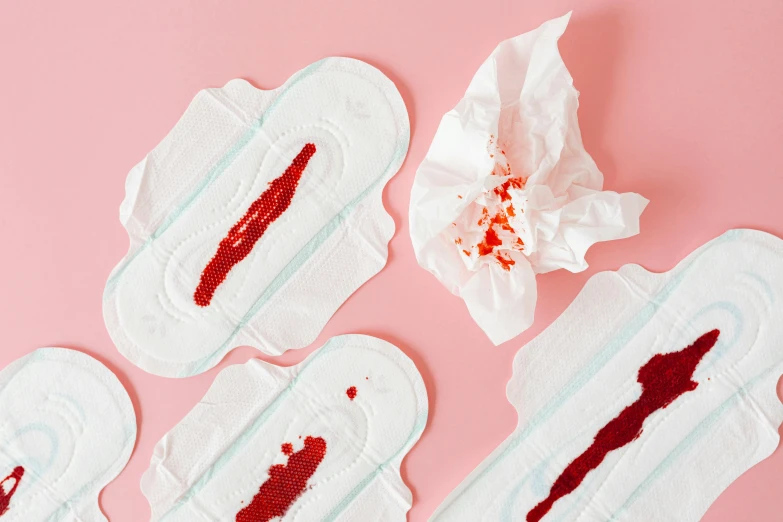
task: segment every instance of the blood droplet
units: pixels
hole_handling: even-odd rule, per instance
[[[307,436],[304,441],[304,448],[289,455],[287,465],[279,464],[274,465],[269,468],[269,477],[261,486],[251,503],[238,512],[235,522],[267,522],[275,518],[283,516],[294,502],[307,488],[307,483],[318,467],[326,454],[326,443],[324,438]]]
[[[353,401],[357,395],[357,388],[354,386],[350,386],[346,391],[346,393],[349,398],[349,399]]]
[[[19,484],[25,472],[24,467],[18,466],[4,479],[0,483],[0,517],[7,512],[9,508],[11,500],[16,491]]]
[[[219,244],[217,252],[204,269],[194,295],[194,301],[198,306],[205,307],[209,305],[216,289],[226,278],[230,270],[248,255],[269,226],[285,212],[293,199],[303,172],[316,150],[315,144],[307,143],[283,174],[269,183],[269,187],[250,206],[245,214],[229,231],[227,235]]]
[[[539,522],[549,511],[557,500],[573,492],[581,483],[590,471],[597,468],[609,453],[630,443],[642,435],[644,420],[658,410],[665,408],[680,396],[697,388],[699,384],[691,380],[696,368],[706,353],[710,351],[717,341],[720,332],[716,329],[703,335],[691,345],[677,352],[655,355],[639,370],[637,380],[642,386],[642,393],[638,400],[623,410],[620,414],[599,430],[590,447],[567,466],[554,483],[547,498],[540,503],[527,514],[526,522]]]

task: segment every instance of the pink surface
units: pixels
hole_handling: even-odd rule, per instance
[[[753,227],[783,236],[783,103],[782,4],[779,0],[623,2],[619,0],[483,2],[420,1],[264,2],[206,3],[186,2],[22,2],[0,1],[0,219],[2,295],[0,302],[0,367],[40,346],[65,346],[91,353],[117,373],[133,399],[140,422],[139,441],[126,471],[102,493],[102,508],[113,522],[146,520],[150,512],[137,484],[155,444],[201,397],[219,369],[257,355],[251,348],[236,349],[219,367],[195,379],[171,380],[149,376],[129,363],[114,348],[102,323],[101,296],[108,273],[127,250],[128,239],[117,218],[127,172],[167,133],[197,91],[240,76],[265,89],[277,86],[299,68],[328,55],[345,55],[371,62],[398,83],[411,115],[412,143],[402,171],[386,186],[385,201],[399,228],[390,246],[390,264],[342,306],[313,346],[338,333],[368,333],[395,343],[414,359],[424,377],[431,400],[428,428],[403,465],[403,474],[415,493],[409,520],[425,521],[448,492],[515,428],[516,414],[504,396],[515,351],[557,317],[593,273],[636,261],[651,270],[667,270],[697,246],[732,227]],[[589,270],[578,275],[558,271],[539,278],[539,308],[533,329],[495,349],[470,318],[463,304],[415,262],[406,222],[410,185],[441,117],[458,101],[476,69],[501,39],[517,35],[571,9],[576,11],[560,48],[582,94],[579,116],[585,144],[605,174],[608,190],[640,192],[652,201],[642,218],[642,234],[632,239],[596,245],[588,255]],[[783,516],[783,449],[740,478],[709,510],[704,522],[779,521]],[[313,347],[281,356],[283,365],[300,361]]]

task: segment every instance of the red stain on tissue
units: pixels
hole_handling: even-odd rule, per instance
[[[323,438],[307,436],[304,441],[304,448],[297,452],[287,453],[283,450],[288,456],[288,465],[278,464],[269,467],[269,477],[261,486],[251,503],[238,512],[235,522],[268,522],[278,517],[282,517],[307,488],[307,483],[322,461],[326,453],[326,443]]]
[[[540,503],[527,514],[526,522],[539,522],[549,511],[557,500],[573,492],[581,483],[589,472],[600,465],[609,452],[620,448],[632,442],[641,436],[645,419],[658,410],[665,408],[680,396],[697,388],[699,384],[691,380],[696,368],[705,354],[711,350],[717,341],[720,332],[716,329],[703,335],[691,345],[678,352],[655,355],[639,370],[637,380],[642,386],[642,393],[638,400],[626,408],[599,431],[590,447],[567,466],[554,483],[547,498]]]
[[[19,484],[25,472],[24,467],[18,466],[13,471],[13,472],[0,482],[0,517],[8,511],[11,500],[16,491]]]
[[[346,393],[349,399],[353,401],[357,395],[357,388],[354,386],[352,386],[347,389]]]
[[[511,189],[524,190],[527,180],[522,176],[512,174],[512,168],[506,157],[506,153],[498,144],[494,135],[490,135],[487,148],[490,158],[496,159],[491,175],[506,177],[501,184],[484,193],[493,195],[499,199],[499,205],[494,204],[490,205],[493,209],[492,215],[486,206],[481,209],[482,213],[476,224],[481,228],[483,237],[476,246],[479,256],[492,256],[504,270],[509,271],[515,263],[508,254],[510,250],[524,252],[525,244],[508,220],[523,212],[523,208],[515,208],[512,203]],[[511,236],[511,244],[503,248],[503,240],[498,233],[503,231],[509,232]],[[470,249],[462,248],[462,253],[471,258],[472,245]],[[463,245],[463,237],[458,237],[454,240],[457,245]]]
[[[226,237],[220,242],[217,252],[204,269],[194,295],[194,300],[198,306],[205,307],[209,305],[216,289],[226,278],[230,270],[248,255],[269,226],[285,212],[293,199],[303,172],[316,150],[315,144],[307,143],[283,174],[272,181],[260,197],[253,202],[245,214],[229,231]]]

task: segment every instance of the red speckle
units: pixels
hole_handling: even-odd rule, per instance
[[[347,389],[346,393],[350,400],[352,400],[352,401],[356,398],[357,394],[357,389],[355,386],[351,386],[351,387]]]
[[[287,442],[282,444],[281,449],[282,453],[288,456],[292,455],[293,453],[293,445]]]
[[[550,491],[549,496],[528,513],[526,518],[527,522],[538,522],[546,515],[557,500],[575,490],[591,470],[596,469],[610,452],[626,445],[641,436],[645,419],[658,410],[666,407],[681,395],[697,388],[698,383],[691,380],[697,366],[705,354],[710,351],[717,341],[720,332],[716,329],[703,335],[691,345],[681,351],[665,354],[656,354],[639,370],[637,380],[642,386],[642,393],[639,399],[625,409],[599,431],[590,447],[566,467],[562,474],[555,481]]]
[[[194,294],[194,301],[198,306],[205,307],[209,305],[216,289],[226,278],[230,270],[248,255],[269,226],[287,210],[294,196],[303,172],[309,161],[316,151],[315,144],[307,143],[283,174],[271,182],[268,189],[252,203],[246,213],[229,231],[227,235],[219,244],[218,250],[202,272],[199,283]]]
[[[367,375],[366,380],[369,380],[369,378]]]
[[[463,253],[467,256],[469,257],[471,256],[471,252],[467,250],[463,249]]]
[[[457,238],[454,240],[455,244],[459,245],[462,244],[462,238]]]
[[[491,254],[496,246],[500,246],[502,242],[496,233],[491,225],[486,231],[485,234],[484,241],[478,245],[479,255],[483,256],[484,255]]]
[[[458,199],[463,199],[463,196],[459,195],[458,196],[457,195]]]
[[[238,512],[235,519],[236,522],[268,522],[275,518],[283,516],[298,497],[308,488],[307,483],[318,467],[326,454],[326,443],[324,438],[307,436],[304,441],[304,449],[294,453],[289,456],[287,465],[279,464],[274,465],[269,468],[269,477],[261,486],[251,503]]]
[[[486,207],[482,209],[482,217],[478,220],[477,224],[481,226],[485,224],[489,221],[488,212],[488,211]]]
[[[509,204],[509,205],[506,209],[506,214],[507,212],[508,216],[513,217],[516,215],[514,209],[513,204]]]
[[[19,484],[25,472],[24,467],[19,466],[14,468],[13,472],[0,482],[0,517],[8,511],[11,500],[16,491]]]

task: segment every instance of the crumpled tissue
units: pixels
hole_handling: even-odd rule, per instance
[[[134,446],[137,430],[134,410],[128,394],[114,374],[92,357],[76,351],[60,348],[41,348],[12,363],[0,372],[0,514],[3,522],[38,522],[60,520],[87,522],[106,522],[99,506],[99,495],[102,489],[118,475],[128,462]]]
[[[400,475],[401,461],[422,434],[427,418],[427,396],[424,384],[413,362],[391,343],[363,335],[344,335],[333,338],[298,365],[283,368],[257,360],[224,368],[199,404],[157,444],[149,467],[140,485],[150,504],[153,522],[232,520],[239,522],[261,522],[267,520],[404,521],[413,500]]]
[[[348,58],[328,58],[313,64],[292,76],[281,88],[260,91],[243,80],[232,80],[222,88],[200,91],[170,134],[129,174],[119,216],[130,237],[130,250],[111,274],[104,293],[103,309],[106,326],[119,351],[140,368],[162,376],[181,377],[202,373],[215,365],[236,345],[253,345],[269,355],[311,344],[333,313],[355,290],[384,267],[395,223],[384,209],[381,195],[386,182],[397,172],[408,150],[409,124],[404,102],[393,82],[369,64]]]
[[[415,177],[410,204],[410,234],[419,264],[434,274],[451,292],[463,298],[472,317],[496,345],[512,338],[532,325],[537,297],[535,275],[563,268],[575,273],[586,269],[585,252],[596,242],[628,237],[639,233],[639,217],[649,201],[637,194],[602,191],[603,177],[582,144],[577,118],[578,94],[556,45],[568,22],[570,15],[547,22],[536,30],[502,42],[478,70],[460,103],[444,116],[428,152]]]
[[[635,265],[594,275],[567,310],[548,328],[518,352],[506,394],[520,416],[516,430],[445,500],[432,518],[433,522],[491,520],[629,522],[648,521],[697,522],[720,493],[742,474],[777,449],[783,408],[776,391],[783,365],[783,239],[753,230],[731,230],[694,251],[669,272],[655,274]]]

